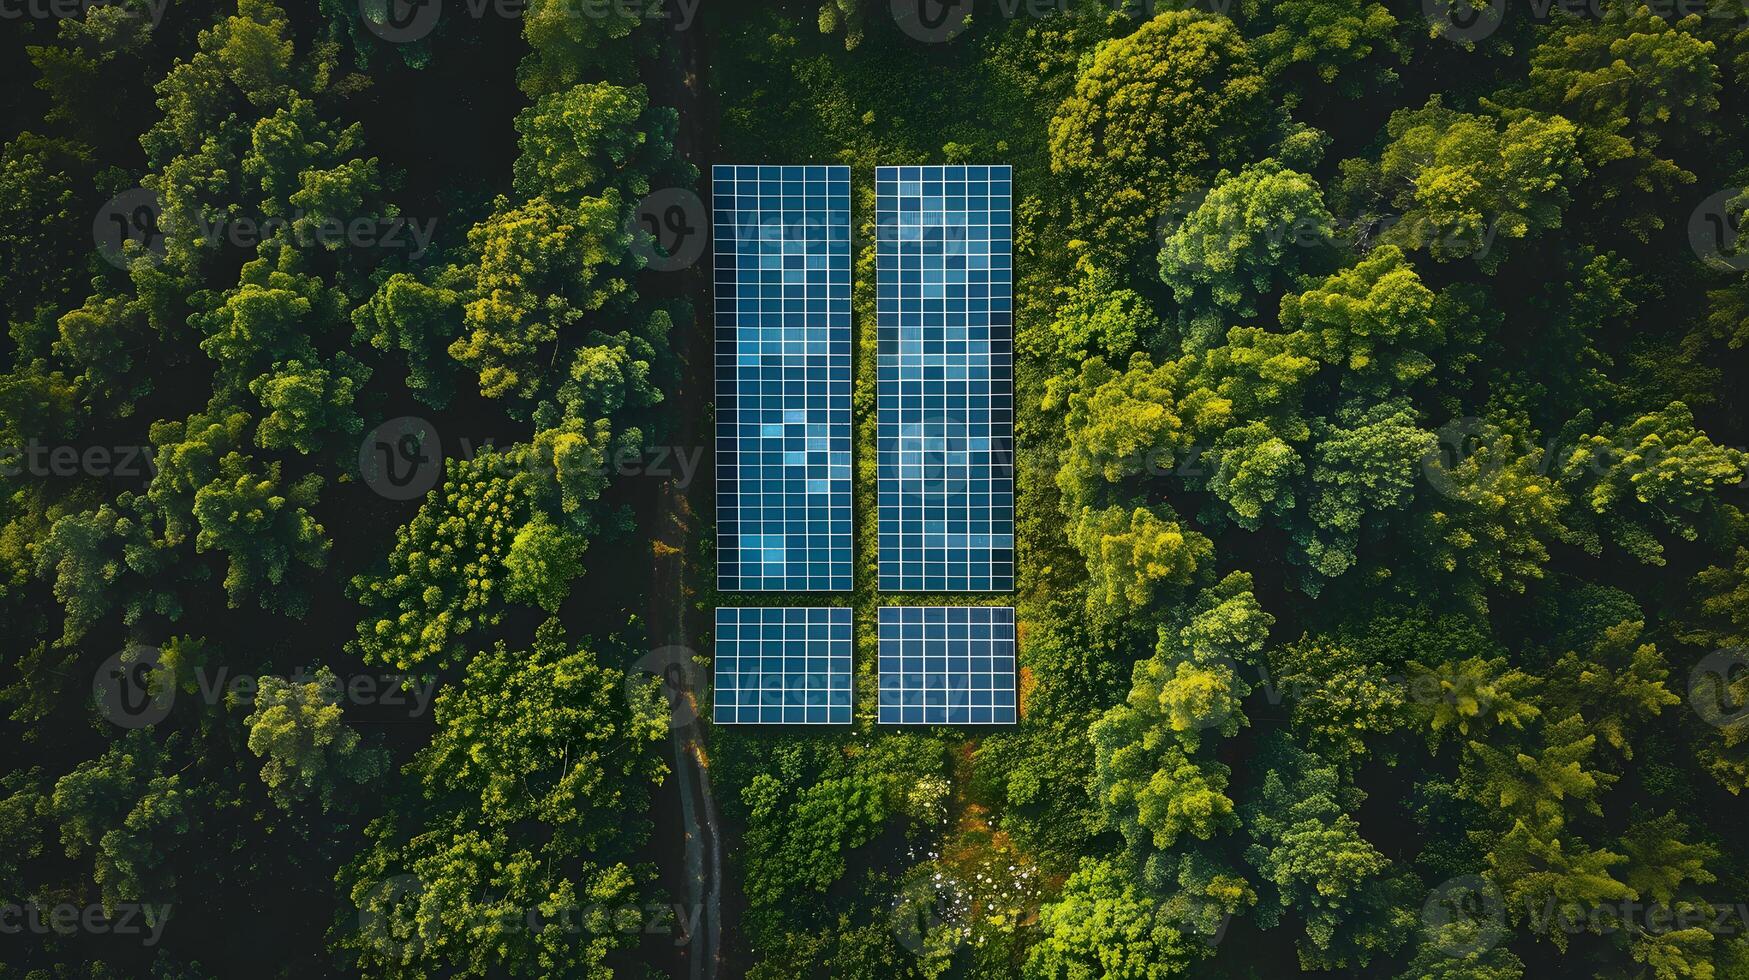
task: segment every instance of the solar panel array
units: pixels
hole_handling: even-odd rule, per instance
[[[877,167],[877,457],[879,477],[879,589],[891,592],[987,592],[1013,589],[1013,370],[1011,169],[1006,166]],[[849,168],[819,166],[718,166],[713,169],[716,310],[718,585],[724,591],[848,591],[852,588],[851,459],[851,262]],[[1015,610],[1006,607],[888,606],[878,611],[880,725],[996,725],[1016,722]],[[852,610],[844,607],[725,607],[717,609],[713,719],[719,724],[849,724],[852,719]]]
[[[1015,613],[1012,607],[881,607],[878,620],[879,686],[878,722],[882,724],[1010,724],[1016,721],[1015,648]]]
[[[718,166],[713,168],[716,352],[718,583],[723,591],[847,591],[852,586],[851,457],[851,281],[849,168],[821,166]]]
[[[876,168],[877,244],[879,586],[884,591],[975,592],[1013,589],[1013,429],[1011,172],[1008,166],[908,166]]]
[[[723,607],[716,610],[714,722],[718,724],[847,724],[851,722],[852,654],[851,609],[839,607]]]

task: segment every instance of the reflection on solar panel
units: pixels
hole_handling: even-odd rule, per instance
[[[840,591],[852,588],[849,169],[823,166],[715,166],[713,172],[716,350],[716,450],[719,588],[728,591]]]
[[[1013,587],[1011,171],[1008,166],[877,167],[877,260],[879,535],[879,587],[884,591],[1010,591]]]
[[[718,724],[849,724],[851,720],[851,610],[838,607],[743,607],[716,609],[714,722]]]
[[[879,724],[1004,724],[1016,721],[1015,652],[1015,613],[1011,607],[881,607],[878,621],[879,677]]]

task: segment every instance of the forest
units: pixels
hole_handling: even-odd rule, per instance
[[[1749,400],[1736,375],[1749,360],[1749,4],[1735,0],[461,0],[0,0],[0,885],[0,980],[246,977],[1218,978],[1749,980],[1749,844],[1724,832],[1749,813]],[[963,163],[1013,166],[1015,592],[997,597],[906,595],[909,604],[1001,603],[1017,609],[1019,722],[979,730],[875,723],[877,568],[875,167]],[[855,589],[803,597],[718,591],[713,483],[711,165],[847,165],[853,174]],[[712,609],[800,602],[855,610],[855,722],[806,732],[711,723]]]

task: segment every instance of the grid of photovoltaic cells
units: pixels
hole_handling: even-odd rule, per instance
[[[719,588],[725,591],[846,591],[852,587],[851,472],[851,281],[849,168],[821,166],[720,166],[713,167],[716,353],[716,451]]]
[[[716,609],[714,722],[720,724],[847,724],[851,722],[852,660],[851,609],[841,607],[725,607]]]
[[[904,166],[877,168],[877,451],[879,474],[879,586],[882,591],[935,592],[1011,591],[1013,587],[1013,426],[1011,169],[1007,166]]]
[[[881,607],[878,620],[879,686],[878,722],[882,724],[1008,724],[1016,721],[1015,648],[1015,612],[1011,607]]]

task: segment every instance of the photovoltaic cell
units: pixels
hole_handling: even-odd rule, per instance
[[[879,526],[879,586],[882,591],[948,592],[1012,591],[1013,585],[1013,430],[1011,168],[1007,166],[907,166],[877,168],[877,434]]]
[[[878,620],[879,686],[878,722],[882,724],[938,724],[955,725],[1008,724],[1016,722],[1015,647],[1015,613],[1012,607],[881,607]]]
[[[713,168],[716,355],[716,451],[719,588],[725,591],[846,591],[852,584],[850,221],[848,167],[719,165]]]
[[[726,607],[716,609],[713,721],[718,724],[847,724],[851,723],[852,661],[851,609],[838,607]]]

